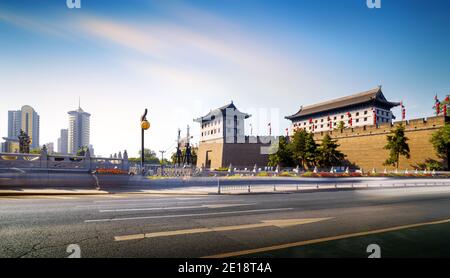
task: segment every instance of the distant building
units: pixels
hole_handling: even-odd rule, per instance
[[[229,104],[211,111],[204,116],[196,119],[193,121],[200,123],[200,141],[197,153],[197,167],[212,169],[217,169],[223,167],[229,167],[230,163],[233,167],[250,168],[255,166],[253,165],[267,166],[270,146],[274,138],[269,137],[249,136],[245,136],[244,122],[250,115],[239,111],[232,102]]]
[[[1,152],[8,153],[18,153],[19,151],[19,140],[17,139],[5,137],[2,138],[6,141],[1,143]]]
[[[205,116],[193,120],[201,124],[200,142],[209,141],[221,141],[226,140],[226,143],[237,143],[239,138],[244,139],[244,120],[250,117],[250,115],[239,111],[233,103],[234,102],[211,111]]]
[[[49,154],[53,154],[55,152],[54,143],[52,142],[48,142],[50,143],[46,143],[45,145],[47,148],[47,153]]]
[[[61,129],[60,133],[60,137],[58,138],[57,147],[57,152],[61,154],[68,154],[68,129]]]
[[[89,147],[90,143],[90,114],[84,111],[83,111],[80,106],[77,110],[68,112],[69,116],[68,141],[68,153],[72,154],[76,154],[78,150],[82,147]]]
[[[338,128],[342,121],[345,128],[359,127],[389,123],[395,118],[390,109],[401,104],[397,102],[391,102],[386,99],[383,94],[380,86],[374,89],[356,94],[312,105],[301,107],[298,112],[285,118],[292,121],[289,131],[291,136],[296,129],[303,129],[309,132],[321,132],[333,130]]]
[[[8,133],[7,137],[10,138],[17,138],[19,134],[22,127],[21,124],[22,123],[21,118],[21,114],[22,114],[21,110],[17,110],[19,111],[8,111]]]
[[[21,129],[29,135],[31,139],[31,143],[30,147],[33,149],[40,147],[39,141],[40,135],[40,117],[31,106],[25,105],[20,110],[14,111],[8,111],[8,136],[6,141],[13,142],[17,140]]]

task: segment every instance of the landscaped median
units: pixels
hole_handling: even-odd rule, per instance
[[[97,188],[113,186],[124,186],[128,185],[130,178],[130,173],[127,171],[119,169],[96,169],[96,170],[92,172],[92,174],[96,181]]]
[[[371,172],[367,173],[354,172],[348,173],[314,172],[310,171],[298,174],[294,172],[289,172],[287,171],[278,173],[265,171],[262,171],[257,173],[239,173],[229,174],[223,177],[231,179],[250,177],[266,177],[270,178],[277,177],[284,177],[299,178],[303,177],[312,178],[340,178],[363,177],[387,177],[412,178],[450,178],[450,173],[412,173],[375,173]],[[214,174],[210,174],[209,177],[218,176]]]

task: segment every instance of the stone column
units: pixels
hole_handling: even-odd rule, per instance
[[[88,147],[85,153],[84,162],[84,163],[86,170],[92,171],[93,170],[92,168],[90,152],[89,148]]]
[[[43,145],[43,146],[40,153],[40,168],[48,168],[48,154],[46,145]]]
[[[129,163],[127,151],[125,150],[123,154],[122,165],[122,170],[129,171]]]

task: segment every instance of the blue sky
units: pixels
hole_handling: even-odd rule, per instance
[[[83,109],[91,113],[91,140],[98,154],[105,155],[127,149],[131,155],[136,155],[139,148],[139,117],[145,107],[150,109],[149,118],[153,126],[147,134],[147,146],[155,150],[173,150],[177,129],[190,125],[197,141],[199,127],[191,120],[233,100],[241,110],[253,115],[246,124],[253,123],[254,133],[267,134],[267,122],[271,121],[273,129],[282,133],[289,122],[282,117],[295,113],[301,106],[370,89],[382,83],[387,99],[405,102],[408,118],[426,117],[432,115],[433,98],[436,93],[442,97],[450,92],[450,0],[382,0],[382,9],[367,9],[366,0],[228,1],[211,0],[207,1],[81,0],[82,9],[68,9],[64,0],[0,0],[0,137],[7,134],[7,110],[19,109],[24,103],[33,106],[41,116],[41,143],[56,142],[60,129],[67,127],[67,111],[76,108],[80,96]]]

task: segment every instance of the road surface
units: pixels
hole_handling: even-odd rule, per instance
[[[383,256],[450,256],[444,244],[449,244],[450,232],[448,221],[450,217],[450,186],[434,186],[430,187],[389,188],[349,191],[330,191],[309,193],[199,196],[116,194],[97,196],[26,196],[0,197],[0,257],[65,257],[78,254],[82,257],[180,257],[184,258],[203,257],[336,257],[343,256],[368,257],[366,246],[373,242],[379,245]]]

